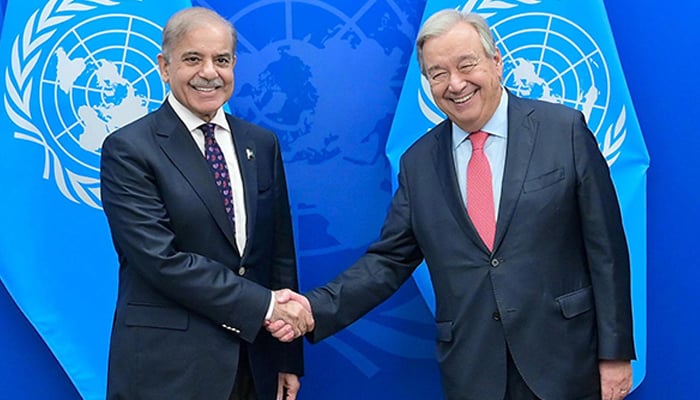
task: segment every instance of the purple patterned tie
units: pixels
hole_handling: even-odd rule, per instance
[[[235,218],[233,204],[232,191],[228,169],[226,161],[221,149],[214,137],[215,124],[204,124],[199,128],[203,131],[205,139],[205,157],[214,175],[215,182],[223,200],[224,206],[230,222],[235,232]]]

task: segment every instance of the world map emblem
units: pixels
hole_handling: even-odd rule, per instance
[[[351,264],[358,250],[374,240],[384,218],[391,195],[389,168],[384,157],[385,144],[411,54],[415,28],[423,8],[419,1],[402,0],[395,2],[356,1],[331,2],[316,0],[292,1],[277,0],[262,2],[252,0],[230,4],[223,15],[237,27],[239,36],[236,70],[236,88],[230,103],[233,114],[271,130],[279,137],[284,160],[297,245],[300,274],[312,279],[321,266],[329,272]],[[404,296],[381,306],[371,315],[355,323],[345,332],[326,340],[325,344],[334,349],[331,362],[351,363],[363,381],[363,390],[378,391],[385,385],[380,379],[369,379],[383,373],[383,368],[397,358],[419,364],[434,362],[434,344],[424,337],[403,327],[409,325],[432,332],[432,325],[423,322],[415,312],[409,313],[410,305],[423,306],[419,296],[408,301]],[[347,379],[337,385],[356,384]],[[308,360],[322,354],[308,353]]]
[[[239,45],[237,51],[236,88],[231,101],[232,112],[244,119],[270,129],[279,137],[284,156],[292,206],[300,232],[313,231],[311,235],[301,235],[298,250],[302,256],[329,254],[365,245],[373,240],[379,226],[358,227],[349,221],[367,220],[377,224],[382,221],[390,194],[386,180],[387,166],[383,161],[384,139],[391,121],[401,81],[391,77],[401,76],[398,68],[405,66],[411,54],[399,46],[411,41],[410,33],[397,31],[408,24],[404,20],[406,16],[387,5],[370,2],[341,2],[331,5],[327,1],[307,1],[285,1],[253,2],[248,6],[237,4],[240,10],[227,17],[239,29]],[[383,60],[370,65],[378,81],[351,79],[353,75],[368,68],[367,60]],[[380,11],[385,20],[383,30],[376,29],[372,18]],[[274,21],[264,30],[254,28],[262,22],[259,15],[266,15]],[[330,180],[318,174],[324,185],[307,178],[322,171],[334,175]],[[363,193],[363,201],[353,200],[347,193]],[[353,98],[359,93],[365,93],[361,108]],[[416,5],[401,7],[405,11]],[[397,37],[405,41],[397,43]]]
[[[584,114],[589,127],[598,140],[599,146],[609,165],[613,164],[619,156],[626,136],[626,114],[624,106],[616,110],[611,110],[611,79],[605,55],[593,37],[574,20],[551,13],[520,11],[499,19],[501,10],[538,4],[539,0],[498,1],[486,0],[479,3],[471,0],[462,7],[462,11],[479,13],[486,18],[502,56],[504,65],[503,84],[512,93],[520,97],[537,99],[566,105],[579,110]],[[423,78],[421,98],[421,106],[426,116],[437,123],[442,118],[431,97],[427,81]]]
[[[53,179],[61,193],[70,201],[101,209],[99,189],[99,167],[102,141],[112,132],[158,107],[166,95],[166,86],[160,79],[156,57],[160,50],[159,42],[162,28],[150,21],[135,15],[107,12],[120,2],[100,0],[78,2],[65,0],[61,2],[51,2],[32,14],[22,32],[15,38],[11,52],[12,61],[5,70],[6,81],[5,110],[15,126],[14,137],[44,147],[43,179]]]

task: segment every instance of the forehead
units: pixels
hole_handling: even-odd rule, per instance
[[[479,35],[475,28],[469,24],[464,22],[459,22],[441,35],[433,37],[425,41],[423,48],[423,58],[426,66],[435,63],[443,63],[449,61],[458,62],[467,58],[474,58],[483,57],[485,54]]]
[[[233,47],[233,41],[230,30],[227,27],[220,24],[207,24],[193,27],[184,32],[174,45],[176,53],[204,53],[231,54]]]

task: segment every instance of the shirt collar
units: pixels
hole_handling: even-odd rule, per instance
[[[167,95],[167,100],[177,115],[185,125],[189,132],[193,132],[206,122],[197,116],[191,111],[181,104],[171,93]],[[219,108],[210,122],[227,131],[230,131],[229,126],[222,108]]]
[[[497,137],[507,138],[507,131],[508,117],[507,113],[508,107],[508,94],[506,90],[502,89],[500,101],[492,117],[489,119],[481,130]],[[461,129],[456,123],[452,122],[452,138],[453,148],[456,148],[467,139],[469,133]]]

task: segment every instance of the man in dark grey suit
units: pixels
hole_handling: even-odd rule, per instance
[[[118,296],[110,346],[107,399],[261,399],[295,399],[303,371],[302,342],[280,343],[261,327],[267,318],[303,321],[293,327],[299,333],[313,323],[308,313],[298,304],[275,304],[273,290],[298,287],[293,235],[284,170],[278,140],[273,133],[224,113],[222,108],[233,92],[236,34],[232,25],[211,10],[191,7],[172,16],[163,32],[163,52],[158,58],[162,78],[172,91],[160,109],[111,134],[102,145],[102,199],[120,264]]]
[[[432,96],[448,118],[424,135],[402,156],[398,187],[379,239],[357,263],[329,283],[306,294],[317,325],[308,336],[312,341],[319,341],[352,323],[395,292],[425,258],[436,294],[437,353],[444,391],[449,400],[554,400],[593,399],[618,400],[625,397],[631,386],[631,361],[635,356],[632,334],[629,257],[618,204],[608,167],[581,113],[565,106],[517,98],[502,87],[503,61],[484,19],[478,16],[445,9],[425,21],[416,44],[422,72],[430,84]],[[288,334],[291,328],[278,321],[267,326],[278,338]],[[303,302],[304,297],[287,292],[286,296]]]

